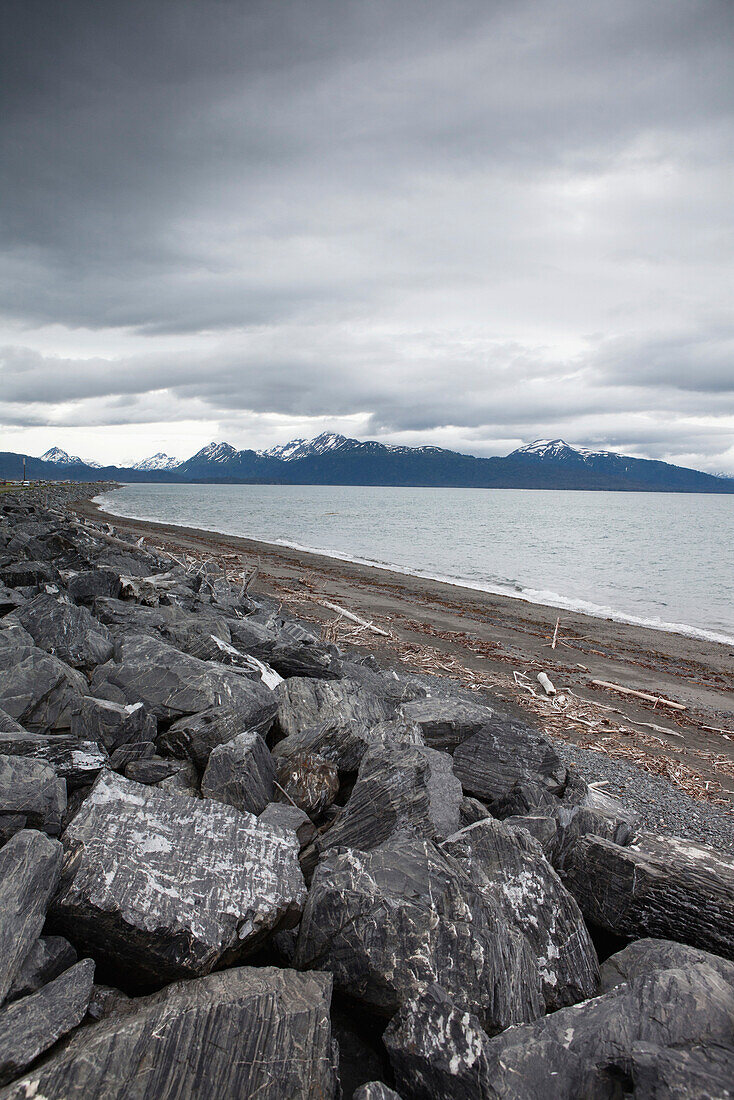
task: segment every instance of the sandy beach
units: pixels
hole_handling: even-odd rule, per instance
[[[634,763],[667,778],[692,795],[731,809],[734,804],[734,646],[556,609],[551,607],[234,536],[110,515],[88,500],[75,506],[77,513],[182,557],[215,560],[232,576],[257,574],[251,588],[274,597],[305,620],[321,624],[326,636],[342,644],[367,648],[385,663],[400,661],[413,668],[456,677],[470,687],[488,688],[509,707],[532,713],[550,735]],[[592,683],[596,679],[653,696],[650,701]],[[544,671],[559,692],[549,700],[536,679]],[[373,630],[350,619],[346,612],[372,624]]]

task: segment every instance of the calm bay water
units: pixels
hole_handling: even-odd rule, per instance
[[[243,536],[381,566],[586,613],[734,643],[734,496],[474,489],[237,485],[129,485],[96,499],[108,512]]]

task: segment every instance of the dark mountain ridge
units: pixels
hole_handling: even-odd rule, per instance
[[[474,488],[508,488],[721,493],[734,493],[734,478],[721,477],[659,461],[635,458],[604,451],[591,451],[569,445],[564,440],[539,440],[502,457],[479,458],[436,447],[413,448],[358,440],[326,433],[309,442],[298,440],[267,452],[236,448],[226,443],[210,443],[190,458],[171,468],[155,469],[95,465],[78,460],[50,461],[8,452],[0,453],[0,478],[21,478],[24,456],[28,479],[87,481],[105,479],[125,482],[318,484]]]

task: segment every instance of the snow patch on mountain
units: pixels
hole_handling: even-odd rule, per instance
[[[218,443],[213,441],[196,453],[190,461],[198,460],[202,460],[221,463],[226,462],[237,456],[238,452],[232,445],[225,442]]]
[[[150,470],[170,470],[176,468],[180,463],[179,459],[169,456],[162,452],[159,452],[154,455],[136,462],[132,464],[130,468],[143,471]]]
[[[601,458],[616,460],[623,458],[616,453],[600,450],[592,450],[569,444],[564,440],[559,438],[554,440],[542,439],[535,440],[531,443],[513,451],[509,457],[524,455],[531,455],[542,460],[570,458],[580,458],[585,461]]]
[[[339,434],[325,432],[310,440],[300,438],[292,440],[285,444],[275,446],[267,450],[258,452],[263,457],[275,458],[284,461],[291,461],[322,454],[335,450],[347,444],[355,444],[359,442]]]
[[[77,456],[71,456],[64,450],[58,447],[52,447],[41,456],[41,460],[63,466],[70,465],[86,465],[93,468],[101,468],[101,464],[91,461],[85,461]]]

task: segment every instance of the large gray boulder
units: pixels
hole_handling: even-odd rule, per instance
[[[332,980],[325,974],[304,974],[264,967],[233,969],[172,985],[156,994],[138,1000],[124,1012],[82,1029],[63,1047],[0,1094],[3,1100],[27,1100],[31,1097],[62,1100],[72,1097],[102,1097],[106,1100],[160,1100],[163,1096],[180,1100],[232,1100],[237,1097],[262,1097],[268,1100],[336,1100],[339,1092],[336,1068],[337,1054],[332,1040],[329,1013]]]
[[[439,986],[431,985],[422,989],[395,1014],[383,1035],[397,1085],[405,1097],[423,1100],[478,1100],[492,1095],[488,1074],[487,1048],[490,1040],[476,1016],[457,1005]]]
[[[214,748],[209,757],[201,785],[202,796],[256,815],[260,814],[273,799],[275,771],[274,761],[262,737],[254,729],[240,734],[228,743]]]
[[[58,657],[72,667],[88,671],[111,658],[113,651],[113,642],[109,631],[94,618],[86,608],[79,607],[67,600],[45,593],[36,597],[15,611],[9,618],[19,623],[31,636],[39,648]]]
[[[119,662],[111,662],[97,669],[92,682],[92,692],[126,704],[140,702],[160,721],[170,723],[182,717],[198,713],[213,707],[226,707],[236,710],[245,728],[267,730],[278,710],[274,694],[259,682],[253,681],[225,666],[191,657],[155,638],[143,636],[131,636],[123,639],[119,647]]]
[[[560,792],[566,781],[566,769],[549,741],[539,733],[521,722],[504,717],[490,719],[480,731],[462,742],[454,753],[454,772],[461,781],[465,792],[490,806],[507,796],[518,780],[538,782],[554,793]]]
[[[595,950],[577,903],[564,887],[554,870],[545,858],[539,845],[526,834],[506,828],[501,822],[488,818],[457,832],[442,844],[442,848],[455,859],[480,893],[500,910],[508,924],[524,936],[538,965],[546,1007],[549,1012],[593,996],[599,987],[599,966]]]
[[[625,1054],[619,1073],[630,1083],[632,1100],[734,1100],[734,1045],[709,1042],[681,1049],[641,1043],[633,1047],[629,1054]]]
[[[370,730],[379,723],[391,719],[396,711],[393,703],[364,691],[358,684],[347,680],[331,681],[294,677],[281,683],[275,692],[278,702],[278,723],[288,742],[276,746],[275,753],[282,756],[292,751],[307,751],[317,753],[335,762],[341,771],[356,771],[370,741]],[[316,737],[300,737],[303,733],[318,727],[320,731]]]
[[[69,791],[92,782],[108,762],[107,752],[95,742],[82,741],[71,733],[60,733],[48,735],[26,732],[16,723],[17,729],[0,733],[0,755],[29,758],[52,767],[59,779],[64,780]]]
[[[418,726],[427,745],[435,749],[452,752],[468,738],[477,733],[491,721],[496,713],[490,708],[478,702],[438,697],[415,700],[402,704],[401,711],[405,718]]]
[[[576,1100],[580,1097],[612,1099],[621,1095],[620,1082],[629,1076],[630,1063],[641,1045],[675,1051],[702,1044],[731,1044],[734,1039],[734,989],[709,967],[699,964],[689,968],[658,971],[636,979],[584,1004],[562,1009],[535,1022],[509,1030],[482,1044],[481,1058],[485,1061],[487,1087],[477,1095],[495,1100],[534,1100],[548,1094],[548,1081],[553,1078],[553,1100]],[[658,1094],[644,1091],[632,1095],[649,1098]],[[674,1092],[674,1097],[697,1095]]]
[[[313,632],[297,623],[274,616],[263,622],[252,619],[228,619],[233,644],[245,652],[267,663],[283,677],[310,677],[324,679],[334,679],[340,677],[341,663],[336,648],[321,642]]]
[[[67,936],[76,947],[117,968],[128,982],[158,984],[180,977],[207,973],[219,964],[239,960],[277,926],[296,922],[307,894],[298,862],[299,845],[294,834],[265,825],[252,815],[209,800],[198,800],[138,784],[111,772],[103,772],[63,835],[65,857],[63,881],[53,904],[54,929]]]
[[[322,850],[339,846],[369,850],[380,844],[400,828],[408,828],[420,835],[431,838],[444,838],[459,830],[462,795],[461,784],[452,772],[452,761],[449,755],[429,748],[405,745],[379,745],[370,749],[363,758],[352,794],[338,819],[320,842]]]
[[[61,844],[36,831],[24,830],[15,834],[0,850],[0,1005],[4,1000],[20,971],[26,958],[39,936],[43,927],[49,902],[58,885],[63,853]]]
[[[324,969],[333,974],[336,989],[376,1012],[391,1016],[425,984],[438,983],[465,1009],[476,1013],[485,1027],[493,1031],[536,1017],[542,1010],[538,972],[524,939],[507,926],[499,913],[483,900],[457,864],[430,841],[401,832],[368,853],[349,849],[328,853],[316,868],[300,927],[295,958],[297,969]]]
[[[553,815],[558,824],[558,831],[553,862],[560,869],[565,868],[567,858],[580,837],[591,834],[606,839],[623,846],[630,844],[640,825],[640,817],[636,812],[624,806],[620,800],[601,791],[590,787],[576,778],[573,791],[565,791],[563,799],[553,811]]]
[[[38,586],[53,582],[57,576],[56,570],[47,562],[43,561],[24,560],[10,563],[0,567],[0,580],[10,588],[22,588]]]
[[[195,613],[176,605],[150,607],[128,601],[106,598],[100,598],[95,601],[94,612],[101,622],[113,629],[117,637],[148,635],[162,640],[177,650],[202,659],[220,660],[223,652],[217,642],[227,645],[230,641],[230,631],[225,619],[210,609],[200,609]]]
[[[115,597],[119,595],[121,586],[119,573],[107,567],[98,567],[94,569],[75,572],[66,581],[67,591],[75,603],[91,607],[97,597]]]
[[[0,629],[0,708],[28,730],[44,733],[54,730],[69,730],[73,713],[78,711],[83,696],[88,693],[87,681],[83,675],[60,660],[35,646],[30,636],[20,625]]]
[[[606,992],[624,983],[658,970],[673,969],[686,969],[698,964],[705,964],[718,973],[726,981],[734,987],[734,963],[709,952],[670,940],[654,938],[644,938],[633,942],[623,949],[607,958],[601,967],[600,992]]]
[[[66,807],[66,785],[64,780],[58,778],[53,767],[40,761],[12,755],[0,755],[0,818],[6,815],[22,815],[28,827],[40,829],[53,836],[60,834],[62,818]]]
[[[652,936],[676,940],[734,960],[734,856],[681,838],[642,834],[633,845],[623,847],[593,835],[581,837],[568,855],[565,882],[578,901],[587,920],[618,935],[636,938]]]
[[[214,748],[228,743],[248,730],[244,718],[229,706],[214,706],[200,713],[184,717],[171,724],[168,729],[159,735],[157,742],[159,748],[163,753],[183,759],[190,759],[202,773],[205,769],[210,755]]]
[[[82,701],[79,712],[72,717],[71,733],[82,741],[99,743],[110,753],[120,746],[129,743],[154,742],[157,734],[157,722],[141,702],[121,704],[87,695]]]
[[[92,991],[94,972],[94,961],[85,958],[36,992],[0,1009],[0,1085],[5,1084],[21,1074],[39,1055],[46,1051],[62,1036],[78,1025],[86,1014]]]

